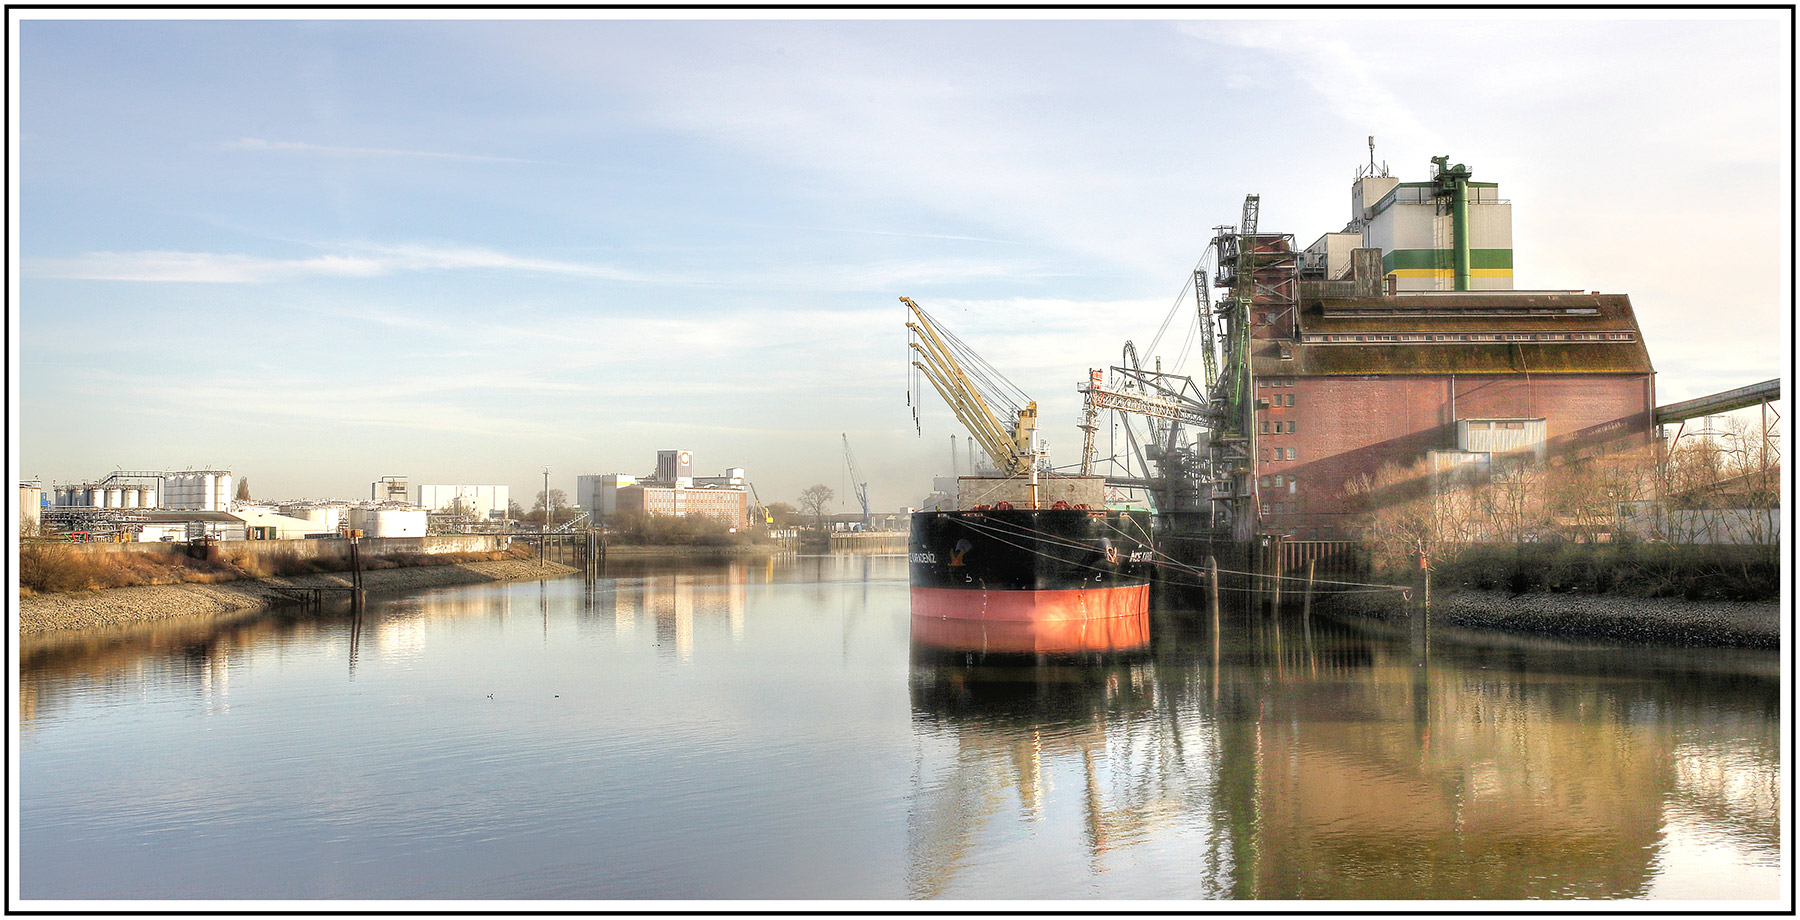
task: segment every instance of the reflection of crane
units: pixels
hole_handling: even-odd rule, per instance
[[[1037,459],[1036,439],[1037,405],[965,344],[929,316],[910,298],[901,297],[917,321],[906,323],[910,333],[909,349],[918,356],[910,364],[927,379],[1004,475],[1023,476],[1035,472]],[[915,374],[908,393],[917,427],[919,406]],[[1012,419],[1004,422],[994,408],[996,404],[1010,412]]]
[[[851,481],[851,486],[862,510],[862,522],[865,530],[870,526],[870,509],[867,491],[867,482],[863,480],[863,475],[857,466],[847,439],[847,433],[843,433],[843,439],[845,459]]]

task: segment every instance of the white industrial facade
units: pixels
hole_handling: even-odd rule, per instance
[[[577,488],[576,503],[588,511],[597,519],[617,513],[617,489],[635,484],[639,481],[636,476],[617,473],[581,475],[577,477]]]
[[[1433,182],[1403,182],[1389,175],[1361,175],[1352,186],[1352,218],[1341,233],[1327,233],[1305,250],[1308,262],[1325,264],[1325,277],[1334,280],[1348,278],[1350,251],[1355,248],[1381,249],[1384,275],[1397,291],[1445,291],[1454,289],[1454,221],[1447,199],[1436,191]],[[1513,290],[1511,202],[1501,199],[1497,182],[1466,182],[1470,264],[1469,290]]]
[[[482,519],[501,519],[506,516],[510,503],[510,487],[505,485],[422,485],[416,487],[416,505],[431,512],[445,512],[456,510],[459,502],[463,513]]]

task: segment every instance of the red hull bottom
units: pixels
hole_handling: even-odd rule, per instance
[[[965,651],[1045,654],[1136,650],[1149,643],[1149,585],[1130,585],[1113,587],[1048,590],[1002,590],[986,591],[923,587],[911,587],[911,629],[913,640],[938,648]]]

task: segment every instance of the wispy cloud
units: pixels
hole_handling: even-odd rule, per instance
[[[243,138],[221,144],[220,149],[240,151],[285,152],[356,157],[377,157],[422,158],[482,162],[529,163],[534,161],[512,157],[447,152],[329,145],[290,141],[273,141],[255,138]]]
[[[375,277],[394,274],[470,270],[500,271],[633,282],[653,280],[649,276],[608,266],[513,255],[479,247],[363,244],[343,247],[344,252],[297,258],[274,258],[232,253],[171,251],[93,252],[71,257],[34,258],[26,261],[25,274],[41,278],[167,283],[260,284],[315,278]]]

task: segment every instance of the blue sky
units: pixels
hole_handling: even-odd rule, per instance
[[[1786,13],[1314,13],[1186,19],[930,18],[901,10],[895,19],[479,20],[101,20],[36,12],[18,22],[14,59],[12,429],[14,475],[69,482],[124,468],[230,467],[262,498],[358,498],[383,474],[423,483],[504,483],[528,506],[548,464],[552,486],[572,492],[577,473],[649,471],[657,448],[690,448],[701,474],[744,465],[768,502],[823,481],[848,501],[840,434],[847,432],[879,510],[917,503],[948,467],[954,420],[931,396],[918,436],[907,408],[902,294],[917,299],[1038,401],[1055,462],[1078,460],[1079,380],[1154,336],[1217,225],[1235,223],[1245,193],[1262,195],[1262,226],[1307,241],[1342,226],[1367,137],[1402,180],[1425,179],[1430,157],[1446,153],[1513,200],[1516,286],[1629,293],[1647,336],[1663,403],[1782,375],[1791,360],[1791,51]]]

